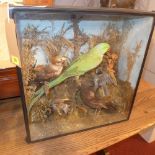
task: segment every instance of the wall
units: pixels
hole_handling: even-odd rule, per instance
[[[6,27],[5,23],[8,15],[7,12],[7,4],[5,3],[1,4],[0,5],[0,20],[1,18],[0,23],[0,69],[3,68],[7,68],[15,66],[10,62],[9,50],[7,42],[6,32],[5,25]]]
[[[150,46],[148,53],[148,54],[145,65],[143,73],[143,78],[147,81],[155,85],[155,33],[154,31],[153,36]]]
[[[143,73],[143,78],[147,81],[153,84],[155,84],[155,32],[154,30],[153,38],[152,39],[148,53],[148,54],[145,65]],[[138,9],[150,11],[155,10],[155,1],[153,0],[147,0],[149,1],[143,0],[137,0],[136,7]]]

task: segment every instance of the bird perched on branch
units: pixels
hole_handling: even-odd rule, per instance
[[[104,54],[109,51],[110,47],[111,46],[107,43],[99,43],[99,44],[95,46],[95,47],[91,49],[86,53],[80,56],[70,64],[70,66],[59,76],[55,79],[49,82],[48,87],[49,85],[49,89],[50,89],[56,86],[61,83],[67,79],[71,77],[84,75],[84,74],[93,69],[97,67],[102,62]],[[35,94],[32,98],[31,103],[29,105],[28,111],[30,111],[33,106],[37,101],[39,98],[45,94],[44,87],[43,85],[39,90],[35,92]]]
[[[62,71],[64,67],[66,62],[67,62],[67,58],[60,56],[54,56],[56,57],[52,57],[49,64],[47,65],[37,65],[34,69],[36,73],[37,76],[36,81],[42,81],[50,79],[55,77],[61,74]]]

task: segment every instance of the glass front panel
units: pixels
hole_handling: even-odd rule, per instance
[[[26,13],[23,12],[15,14],[18,41],[20,48],[22,77],[29,124],[30,133],[32,141],[49,137],[57,136],[82,130],[109,124],[127,119],[130,112],[134,95],[144,56],[153,24],[153,17],[150,16],[106,14],[98,13],[91,14],[82,12],[78,14],[70,14],[66,12],[62,13],[59,12],[55,13],[33,12]]]

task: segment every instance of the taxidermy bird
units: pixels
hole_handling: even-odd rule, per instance
[[[67,61],[65,57],[60,56],[56,56],[51,58],[53,59],[49,61],[51,62],[50,63],[46,65],[37,65],[34,69],[36,73],[36,77],[38,78],[34,79],[38,82],[44,82],[44,81],[49,79],[52,78],[56,77],[61,74],[62,71]]]
[[[110,49],[110,45],[107,43],[99,43],[99,44],[95,46],[95,47],[91,49],[86,53],[80,56],[70,64],[70,66],[59,76],[55,79],[49,82],[48,85],[49,89],[50,89],[56,86],[61,83],[67,79],[71,77],[79,76],[83,75],[89,71],[97,67],[102,62],[104,54]],[[32,107],[41,96],[44,95],[45,91],[43,85],[39,90],[35,92],[35,93],[30,104],[29,103],[29,107],[28,111],[30,111]]]

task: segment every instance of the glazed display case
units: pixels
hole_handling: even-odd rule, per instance
[[[15,20],[17,37],[20,53],[20,57],[21,67],[18,67],[18,73],[20,81],[24,115],[28,142],[32,142],[86,130],[123,121],[128,120],[131,112],[142,71],[145,59],[148,51],[149,45],[153,30],[154,22],[154,14],[150,12],[141,12],[124,9],[90,9],[68,8],[30,8],[14,8],[10,9],[10,16]]]

